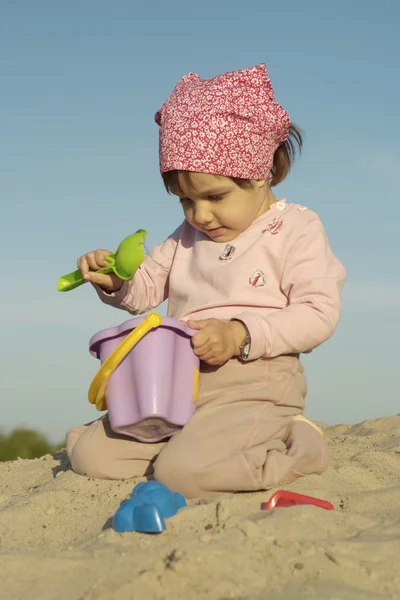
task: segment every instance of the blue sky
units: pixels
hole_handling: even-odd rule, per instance
[[[181,76],[193,70],[203,77],[266,62],[277,98],[306,133],[304,152],[288,179],[276,189],[277,196],[306,205],[321,214],[333,248],[348,269],[341,322],[333,339],[304,359],[309,383],[307,415],[331,423],[356,421],[399,413],[400,270],[399,265],[400,209],[397,177],[400,171],[399,1],[352,0],[287,2],[251,1],[153,2],[74,0],[63,3],[47,0],[0,0],[0,246],[3,259],[0,304],[2,427],[22,425],[38,428],[58,440],[67,428],[98,416],[87,400],[87,388],[98,365],[88,352],[88,340],[94,332],[126,320],[130,315],[101,305],[89,285],[64,295],[56,292],[57,277],[73,269],[78,255],[97,247],[115,248],[121,239],[141,226],[149,231],[147,246],[161,242],[182,219],[180,206],[164,192],[158,170],[156,112]]]

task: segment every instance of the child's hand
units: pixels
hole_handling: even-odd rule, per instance
[[[189,320],[187,323],[188,327],[199,331],[192,337],[192,341],[195,354],[203,361],[211,365],[222,365],[234,356],[240,356],[240,346],[246,338],[246,332],[244,327],[240,321],[223,321],[215,319],[208,319],[204,320]]]
[[[105,274],[99,274],[92,271],[90,269],[96,271],[108,265],[105,258],[112,253],[107,250],[100,249],[89,252],[78,259],[77,265],[83,276],[86,281],[96,284],[105,290],[113,292],[117,291],[122,287],[123,281],[113,273]]]

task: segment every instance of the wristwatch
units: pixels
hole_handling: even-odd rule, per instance
[[[246,334],[246,336],[239,348],[240,352],[239,358],[243,361],[247,361],[249,357],[251,346],[251,338],[249,330],[247,326],[244,322],[240,320],[240,322],[243,326],[245,330]]]

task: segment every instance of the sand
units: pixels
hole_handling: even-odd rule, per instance
[[[110,519],[122,500],[131,492],[134,482],[99,481],[75,475],[70,469],[64,452],[32,461],[22,460],[0,464],[0,598],[10,600],[193,600],[295,600],[324,599],[337,600],[400,599],[400,415],[353,425],[325,427],[331,453],[331,464],[325,475],[300,478],[284,488],[326,499],[335,504],[334,512],[307,506],[261,511],[261,505],[276,491],[221,496],[210,500],[190,501],[187,508],[167,521],[167,531],[157,535],[133,533],[116,534],[110,527]]]

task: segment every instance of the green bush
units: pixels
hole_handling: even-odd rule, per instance
[[[46,454],[51,454],[55,452],[59,446],[53,446],[43,434],[33,430],[22,428],[16,428],[7,435],[0,433],[0,461],[10,461],[18,458],[29,459],[37,458]]]

